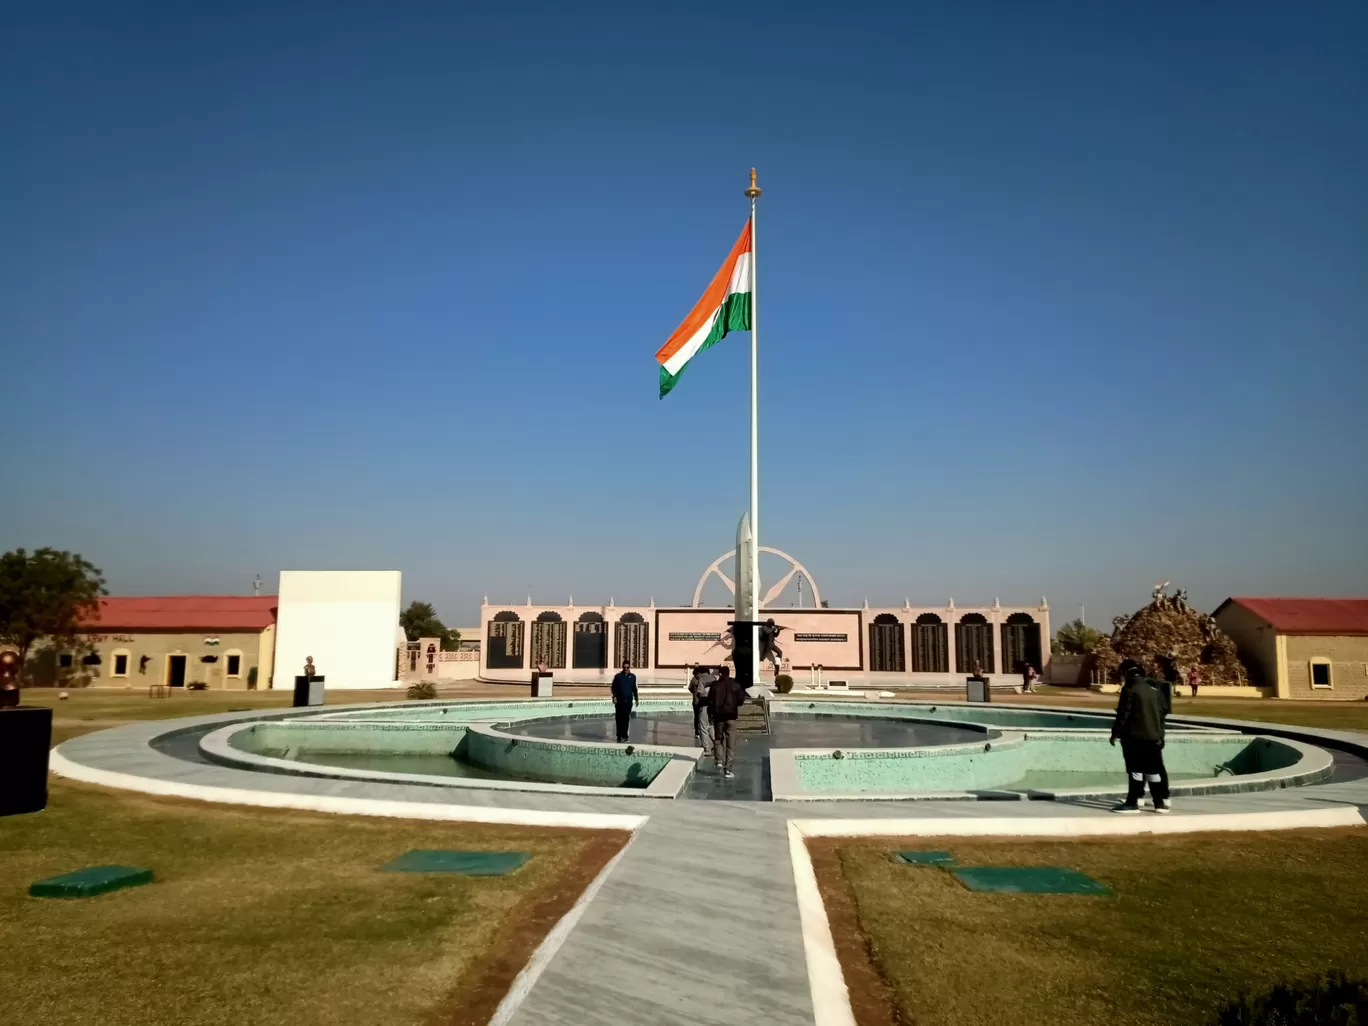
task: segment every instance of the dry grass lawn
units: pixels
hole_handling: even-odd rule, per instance
[[[0,819],[0,949],[6,953],[0,988],[0,1021],[28,1026],[157,1026],[164,1024],[442,1026],[484,1023],[537,943],[624,841],[626,834],[402,821],[208,805],[107,790],[53,779],[50,807],[42,813]],[[532,851],[532,860],[510,877],[488,878],[381,873],[379,866],[412,847]],[[37,899],[26,896],[31,881],[90,865],[110,863],[152,867],[154,884],[88,899]]]
[[[1368,828],[1253,834],[1030,841],[941,838],[812,841],[810,846],[861,1026],[913,1023],[934,1026],[1068,1023],[1149,1026],[1208,1023],[1219,1005],[1243,991],[1332,968],[1368,975]],[[1114,887],[1115,897],[998,895],[968,892],[947,871],[894,864],[889,852],[917,848],[948,849],[962,865],[1061,865],[1074,867]]]

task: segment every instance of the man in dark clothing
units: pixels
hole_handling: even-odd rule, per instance
[[[699,665],[694,667],[691,680],[688,689],[692,697],[694,737],[702,745],[707,738],[707,747],[711,748],[710,732],[705,730],[705,717],[711,685],[717,678],[707,667]]]
[[[611,689],[615,710],[616,739],[618,743],[628,742],[629,725],[633,708],[639,703],[639,696],[636,677],[631,671],[630,662],[624,661],[621,671],[613,678]]]
[[[724,777],[732,779],[732,726],[738,715],[738,710],[744,699],[744,694],[738,682],[731,677],[729,667],[722,665],[719,670],[719,678],[710,685],[708,700],[708,706],[713,732],[713,752],[715,760]]]
[[[1169,813],[1167,777],[1163,762],[1162,750],[1164,745],[1165,721],[1170,707],[1166,699],[1162,681],[1145,676],[1143,667],[1131,660],[1127,660],[1120,666],[1125,679],[1119,698],[1115,720],[1111,731],[1110,744],[1115,745],[1120,739],[1128,780],[1128,793],[1125,801],[1112,810],[1121,813],[1138,813],[1140,800],[1148,782],[1156,813]]]
[[[1177,689],[1181,681],[1181,675],[1178,669],[1175,655],[1171,654],[1157,658],[1156,663],[1162,679],[1161,689],[1163,693],[1165,722],[1172,710],[1174,697],[1178,693]],[[1162,787],[1167,794],[1169,786],[1169,779],[1166,767],[1162,768]]]

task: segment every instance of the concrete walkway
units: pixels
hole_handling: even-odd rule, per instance
[[[789,820],[822,821],[835,830],[839,820],[894,821],[899,832],[1018,832],[1028,820],[1050,820],[1065,834],[1076,820],[1081,834],[1124,822],[1131,829],[1205,828],[1209,816],[1256,812],[1297,813],[1368,810],[1368,777],[1287,790],[1181,799],[1173,816],[1115,817],[1106,811],[1110,803],[1018,802],[829,802],[793,803],[663,800],[444,788],[249,772],[174,756],[175,744],[154,750],[148,742],[172,731],[264,717],[256,712],[132,724],[70,739],[54,753],[54,771],[93,782],[215,801],[256,803],[424,818],[549,822],[548,817],[579,825],[636,827],[635,837],[563,944],[505,1023],[522,1026],[591,1022],[620,1026],[688,1024],[692,1026],[814,1026],[814,1014],[787,831]],[[1259,724],[1241,724],[1319,744],[1347,745],[1368,756],[1368,738],[1361,734]],[[1232,722],[1181,717],[1188,721],[1228,727]]]

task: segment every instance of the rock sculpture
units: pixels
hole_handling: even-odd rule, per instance
[[[1224,634],[1211,615],[1192,609],[1182,588],[1172,597],[1164,593],[1167,582],[1153,589],[1151,603],[1130,616],[1115,616],[1113,633],[1102,641],[1096,652],[1097,667],[1110,682],[1120,683],[1117,667],[1123,659],[1134,659],[1155,673],[1158,656],[1168,656],[1174,659],[1183,674],[1192,665],[1198,666],[1202,681],[1214,685],[1248,686],[1249,674],[1239,658],[1234,642]]]

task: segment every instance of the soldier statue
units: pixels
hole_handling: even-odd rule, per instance
[[[783,652],[777,643],[779,634],[786,628],[777,624],[771,617],[758,627],[760,651],[759,662],[769,661],[773,664],[776,674],[780,671],[780,665],[783,658]]]

